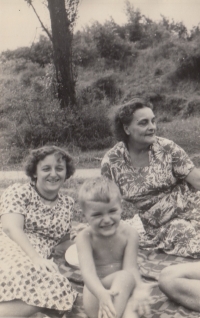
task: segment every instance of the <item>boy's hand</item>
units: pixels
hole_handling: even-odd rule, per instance
[[[112,290],[105,290],[105,292],[100,296],[99,301],[99,309],[98,318],[115,318],[116,316],[116,312],[113,303],[113,297],[114,297],[119,293]]]
[[[150,297],[151,292],[154,287],[158,286],[158,282],[153,282],[155,283],[142,283],[138,286],[135,289],[132,298],[132,309],[133,311],[137,311],[139,316],[145,315],[149,315],[150,314],[150,310],[151,296]]]

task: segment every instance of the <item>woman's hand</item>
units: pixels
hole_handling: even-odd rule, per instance
[[[36,256],[32,258],[32,261],[35,267],[38,271],[41,270],[46,270],[50,272],[58,272],[58,267],[53,261],[53,259],[45,259],[39,256]]]
[[[105,290],[99,298],[99,309],[98,318],[115,318],[116,316],[116,312],[113,303],[113,297],[114,297],[119,293],[111,290],[106,290],[105,288]]]
[[[142,283],[135,288],[132,298],[132,309],[133,311],[137,311],[139,316],[145,315],[149,315],[150,314],[150,310],[151,296],[150,297],[151,292],[154,287],[158,286],[158,282],[153,282],[155,283]]]

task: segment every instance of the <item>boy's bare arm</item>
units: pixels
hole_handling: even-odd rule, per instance
[[[140,275],[137,264],[138,246],[138,242],[139,240],[137,232],[133,229],[127,228],[127,244],[124,256],[123,268],[133,274],[135,280],[136,286],[133,293],[132,298],[132,309],[133,311],[137,311],[140,315],[146,315],[150,313],[150,295],[152,288],[159,284],[157,282],[149,284],[143,282]]]
[[[99,301],[99,308],[100,312],[105,310],[105,317],[111,317],[109,318],[115,317],[115,310],[114,306],[112,302],[112,295],[115,295],[112,291],[105,289],[96,273],[95,263],[94,262],[92,248],[90,240],[90,233],[88,229],[86,229],[79,233],[76,242],[78,254],[79,262],[83,279],[85,284],[92,294],[96,296]]]
[[[88,229],[86,229],[82,231],[82,232],[78,234],[76,242],[77,248],[80,267],[83,278],[84,281],[88,289],[98,298],[98,294],[104,291],[104,288],[96,273],[96,270],[93,258],[93,254],[90,239],[90,234]]]
[[[137,262],[138,251],[139,241],[138,232],[131,227],[127,225],[126,227],[127,243],[125,250],[123,262],[123,269],[128,271],[133,274],[135,281],[136,285],[138,285],[141,283],[142,283],[141,277],[138,269]]]

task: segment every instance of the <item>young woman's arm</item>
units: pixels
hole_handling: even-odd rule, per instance
[[[99,307],[101,312],[108,312],[107,317],[115,317],[115,310],[113,305],[111,296],[112,292],[104,288],[98,276],[97,275],[94,261],[93,257],[93,253],[90,238],[90,233],[88,228],[79,233],[76,240],[79,262],[80,267],[84,282],[87,287],[90,291],[99,301]]]
[[[22,214],[12,213],[6,213],[8,214],[3,214],[1,217],[1,221],[3,230],[11,240],[12,240],[20,246],[23,251],[27,254],[38,269],[47,269],[50,271],[57,271],[57,265],[51,261],[46,259],[43,259],[32,246],[27,236],[24,232],[24,217]]]

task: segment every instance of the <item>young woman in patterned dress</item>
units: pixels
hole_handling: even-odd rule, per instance
[[[140,99],[135,99],[126,104],[115,108],[115,112],[113,118],[114,129],[116,137],[119,142],[111,149],[106,153],[103,159],[101,169],[102,174],[115,181],[119,188],[124,200],[124,210],[129,209],[129,215],[138,213],[144,226],[145,234],[140,236],[140,247],[145,248],[162,249],[165,253],[183,256],[184,257],[190,256],[195,258],[200,257],[200,190],[200,170],[196,168],[184,150],[172,141],[167,139],[156,136],[156,124],[155,117],[151,104]],[[132,224],[132,218],[125,221]]]
[[[32,151],[26,163],[26,173],[31,179],[31,183],[21,184],[15,184],[6,189],[1,198],[0,209],[1,216],[0,235],[0,317],[17,317],[29,316],[45,308],[54,309],[60,311],[66,311],[71,310],[77,294],[72,288],[68,280],[60,274],[56,265],[50,257],[54,247],[61,242],[69,238],[71,227],[71,221],[73,210],[73,199],[59,192],[64,183],[75,171],[72,159],[66,151],[54,146],[47,146]]]

